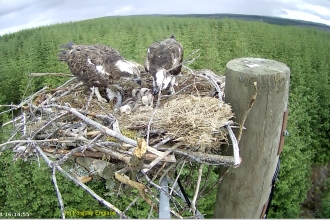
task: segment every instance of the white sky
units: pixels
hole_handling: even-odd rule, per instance
[[[99,17],[117,15],[157,14],[201,14],[224,13],[255,15],[262,15],[279,17],[311,21],[330,25],[330,0],[0,0],[0,35],[15,32],[19,30],[43,25],[88,19]]]

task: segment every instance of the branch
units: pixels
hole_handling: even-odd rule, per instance
[[[24,100],[18,105],[10,105],[11,107],[11,109],[1,112],[0,111],[0,115],[1,115],[10,111],[15,110],[16,110],[22,107],[26,104],[31,101],[39,94],[43,92],[49,88],[47,86],[45,87],[28,97]]]
[[[127,164],[129,164],[129,162],[131,158],[130,156],[127,156],[114,151],[110,149],[105,149],[100,147],[96,147],[96,146],[93,148],[101,152],[108,154],[115,159],[120,160],[126,163]]]
[[[172,188],[170,192],[170,195],[172,195],[173,191],[178,180],[180,176],[186,162],[186,160],[184,160],[182,164],[178,174],[172,186]]]
[[[36,135],[37,134],[45,129],[45,128],[58,119],[66,115],[67,113],[68,112],[61,114],[58,116],[54,118],[48,122],[43,126],[40,128],[35,132],[34,133],[31,137],[31,139],[35,139],[34,138]]]
[[[175,145],[168,149],[160,155],[153,161],[150,164],[146,165],[145,164],[145,168],[142,170],[145,174],[146,173],[150,170],[166,156],[170,153],[175,149],[183,144],[183,143],[178,142],[180,143],[175,144]]]
[[[233,165],[235,168],[239,166],[242,160],[241,159],[239,155],[239,151],[238,142],[236,139],[236,137],[229,124],[228,122],[226,125],[226,127],[228,131],[228,133],[231,139],[233,147],[233,151],[234,163]]]
[[[153,148],[157,148],[163,145],[169,141],[173,139],[173,137],[169,136],[167,137],[166,137],[161,141],[153,146]]]
[[[68,77],[75,77],[75,76],[71,74],[59,73],[31,73],[27,76],[31,77],[35,77],[46,76],[53,76]]]
[[[42,148],[43,151],[47,153],[54,153],[59,154],[66,155],[70,153],[70,156],[83,157],[98,158],[102,158],[104,157],[104,153],[100,152],[96,152],[86,151],[83,153],[79,152],[81,149],[81,147],[77,147],[79,148],[74,148],[74,149],[70,151],[70,150],[59,149],[53,148]],[[65,160],[63,156],[60,160],[57,160],[57,162],[59,165],[66,161],[66,158]],[[75,150],[75,149],[79,149],[80,150]]]
[[[64,143],[70,142],[69,143],[74,141],[75,140],[64,139],[66,140],[62,139],[47,139],[43,140],[20,140],[8,141],[2,144],[0,144],[0,147],[2,147],[2,149],[0,149],[0,152],[7,150],[9,148],[15,147],[13,146],[6,148],[4,147],[7,145],[17,143],[37,143],[50,142],[54,141]]]
[[[220,176],[219,177],[218,179],[210,189],[203,195],[204,197],[211,192],[217,187],[219,186],[219,185],[222,181],[224,177],[229,171],[231,167],[228,167],[226,171]]]
[[[46,106],[48,107],[53,107],[66,110],[70,112],[74,115],[78,117],[82,120],[86,122],[86,123],[95,127],[102,131],[104,133],[134,146],[137,146],[137,142],[127,137],[112,130],[105,126],[104,126],[97,122],[85,116],[78,111],[74,108],[71,108],[66,106],[62,106],[54,104],[53,104]]]
[[[200,167],[198,171],[198,176],[197,183],[194,196],[192,201],[191,202],[191,206],[193,213],[194,216],[196,213],[196,202],[200,186],[202,174],[203,174],[203,168],[204,164],[200,164]]]
[[[232,166],[235,164],[234,157],[230,156],[216,155],[212,154],[208,154],[199,152],[195,152],[179,149],[173,149],[172,152],[186,156],[194,160],[199,163],[204,163],[202,164],[217,166],[221,165],[226,166]],[[167,150],[170,148],[160,147],[159,150]]]
[[[134,199],[126,208],[122,213],[125,214],[132,206],[133,205],[135,204],[140,197],[141,196],[138,196],[134,198]]]
[[[65,218],[64,206],[61,194],[57,184],[56,178],[55,174],[56,170],[55,166],[53,166],[52,173],[52,178],[56,192],[60,206],[61,211],[62,219],[66,219]]]
[[[114,210],[118,215],[124,218],[128,218],[127,216],[122,213],[119,209],[108,202],[99,196],[92,190],[87,186],[72,176],[64,170],[59,166],[56,165],[45,155],[40,147],[36,147],[37,152],[41,155],[49,167],[52,168],[54,167],[67,177],[78,185],[80,186],[89,193],[102,204],[110,209]]]
[[[223,100],[222,99],[223,94],[222,91],[214,78],[215,77],[209,74],[197,74],[196,76],[203,78],[210,82],[211,85],[215,88],[218,93],[219,99],[222,103]]]

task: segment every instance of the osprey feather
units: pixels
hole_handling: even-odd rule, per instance
[[[115,97],[117,98],[117,106],[120,106],[122,101],[121,84],[125,83],[125,81],[132,80],[139,84],[141,84],[139,69],[131,62],[124,59],[118,51],[113,48],[103,45],[76,45],[72,43],[61,45],[61,47],[67,50],[62,50],[58,56],[59,60],[67,63],[70,70],[76,77],[86,85],[92,88],[95,88],[94,91],[99,102],[107,102],[107,100],[102,97],[99,92],[99,87],[105,87],[107,95],[110,101]]]
[[[177,42],[174,36],[173,36],[160,42],[156,42],[151,45],[147,50],[147,56],[145,66],[146,71],[150,73],[153,77],[153,95],[158,94],[158,92],[165,89],[170,85],[170,91],[173,95],[175,92],[173,87],[175,82],[175,76],[181,72],[182,65],[181,65],[183,58],[183,48],[181,44]]]

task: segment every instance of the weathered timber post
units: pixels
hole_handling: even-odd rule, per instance
[[[278,156],[278,151],[282,134],[283,114],[287,108],[289,89],[290,70],[288,66],[282,63],[277,61],[258,58],[239,58],[228,62],[226,66],[226,74],[225,97],[226,102],[231,104],[236,116],[235,121],[241,123],[244,115],[248,109],[252,97],[254,93],[254,82],[257,82],[257,95],[256,100],[246,119],[242,136],[239,145],[242,162],[238,168],[232,168],[224,177],[218,188],[214,218],[260,218],[264,206],[268,199],[271,188],[271,183],[279,157]],[[229,147],[227,154],[232,155],[231,147]],[[221,176],[226,168],[221,168],[220,174]]]

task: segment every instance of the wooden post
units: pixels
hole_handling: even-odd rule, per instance
[[[244,130],[239,145],[242,162],[238,168],[232,168],[224,177],[218,188],[214,218],[260,218],[264,206],[267,202],[271,188],[271,181],[275,171],[278,160],[278,150],[280,142],[283,119],[283,115],[287,107],[289,89],[290,69],[283,63],[271,60],[256,58],[239,58],[228,62],[226,66],[226,74],[225,97],[226,102],[231,104],[236,115],[235,121],[241,122],[254,93],[254,82],[257,82],[257,95],[256,100],[246,119],[245,124],[246,130]],[[226,168],[221,167],[219,175],[222,175]],[[232,155],[231,146],[225,154]]]

